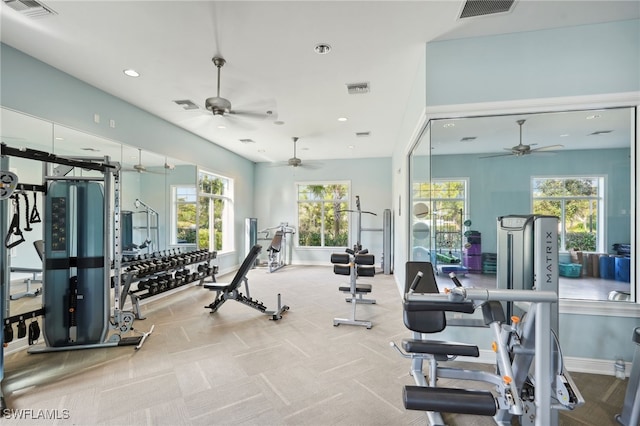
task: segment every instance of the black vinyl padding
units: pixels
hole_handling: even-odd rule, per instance
[[[358,276],[367,277],[371,277],[375,276],[375,267],[365,266],[357,266],[357,274]]]
[[[405,264],[405,287],[404,294],[408,293],[410,287],[417,273],[422,271],[423,275],[414,291],[416,293],[439,293],[434,274],[432,262],[410,261]]]
[[[634,343],[639,344],[640,344],[640,327],[636,327],[638,328],[635,328],[632,339]]]
[[[332,253],[331,256],[331,263],[336,264],[349,264],[350,262],[350,255],[347,253]]]
[[[485,324],[488,325],[494,322],[498,322],[502,324],[506,324],[506,319],[504,311],[502,304],[498,301],[487,301],[482,306],[482,311]]]
[[[355,257],[355,263],[361,265],[374,265],[375,263],[375,256],[372,254],[356,254]]]
[[[240,287],[246,275],[252,268],[255,264],[255,262],[263,247],[259,245],[254,245],[246,257],[230,283],[205,283],[204,288],[217,291],[232,291]]]
[[[442,331],[446,326],[446,322],[445,311],[449,311],[465,313],[473,313],[474,311],[472,302],[459,303],[446,301],[440,302],[416,301],[405,301],[403,304],[403,320],[406,327],[413,331],[423,333],[434,333]]]
[[[349,276],[351,272],[351,267],[352,266],[348,265],[335,264],[334,267],[334,274],[341,275],[345,275]]]
[[[370,293],[372,290],[372,285],[368,284],[356,284],[356,293]],[[338,291],[350,293],[351,291],[351,286],[340,286]]]
[[[462,389],[448,388],[437,388],[413,386],[405,386],[403,392],[403,401],[406,409],[424,411],[428,411],[489,416],[495,416],[497,409],[495,399],[491,393],[487,391],[478,391]]]
[[[437,355],[460,356],[479,357],[479,350],[477,346],[469,344],[434,340],[426,340],[406,339],[402,341],[403,349],[409,353],[417,353]]]
[[[282,243],[283,236],[283,232],[281,231],[276,231],[268,249],[266,250],[269,251],[276,252],[280,252]]]

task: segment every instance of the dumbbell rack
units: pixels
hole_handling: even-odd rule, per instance
[[[199,250],[183,253],[176,249],[167,251],[154,253],[150,255],[143,255],[122,265],[125,271],[121,276],[124,297],[120,298],[120,309],[123,309],[127,296],[131,297],[132,309],[136,319],[146,319],[141,315],[140,300],[155,296],[197,281],[197,285],[202,285],[209,276],[215,283],[215,275],[218,271],[217,265],[210,265],[217,255],[216,251]],[[136,288],[132,289],[134,283]]]

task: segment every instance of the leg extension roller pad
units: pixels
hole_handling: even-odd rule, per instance
[[[493,396],[490,392],[450,388],[440,388],[413,386],[405,386],[403,392],[403,401],[406,409],[422,411],[427,411],[492,416],[496,414],[496,402]]]

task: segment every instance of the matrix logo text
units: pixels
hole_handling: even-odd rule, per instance
[[[65,420],[70,419],[70,413],[68,409],[3,409],[2,412],[3,417],[7,419],[32,420]]]

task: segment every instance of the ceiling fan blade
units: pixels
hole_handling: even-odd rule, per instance
[[[481,159],[499,157],[503,157],[514,156],[518,156],[515,154],[510,152],[510,153],[501,154],[497,154],[493,155],[478,157]]]
[[[541,147],[529,150],[531,151],[529,152],[536,152],[553,150],[560,149],[564,148],[564,145],[558,144],[557,145],[553,145]]]

